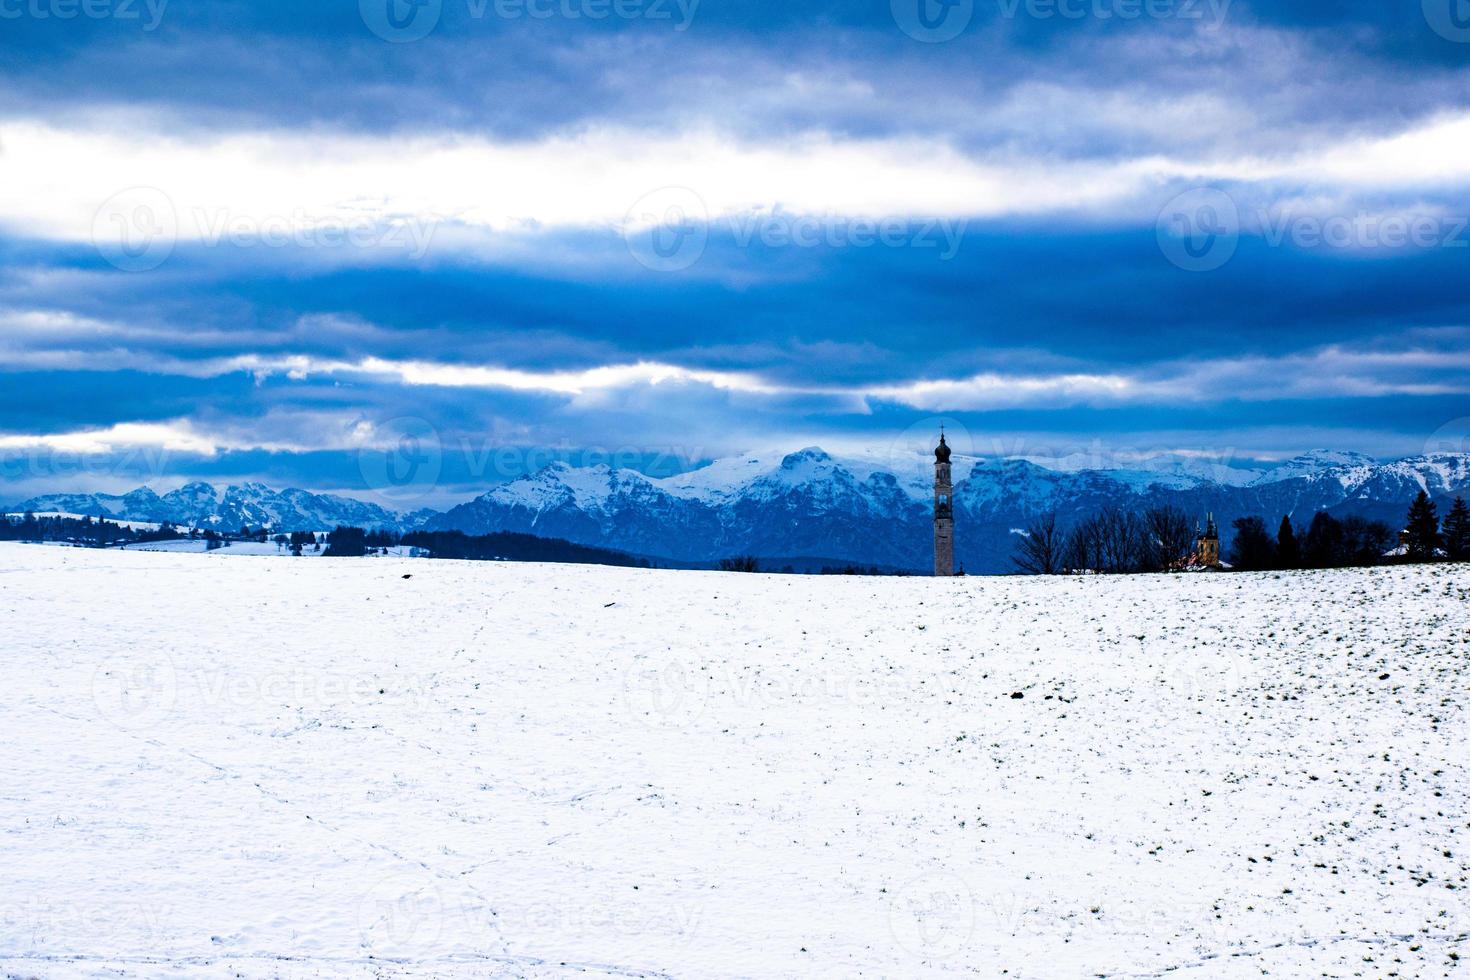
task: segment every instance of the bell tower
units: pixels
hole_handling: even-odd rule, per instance
[[[938,577],[949,577],[954,575],[953,547],[954,527],[951,464],[951,452],[942,431],[941,438],[935,453],[934,512],[934,574]]]

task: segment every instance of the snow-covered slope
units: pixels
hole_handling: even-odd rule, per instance
[[[1245,486],[1260,479],[1263,475],[1261,470],[1230,465],[1222,460],[1175,454],[1162,454],[1130,460],[1123,466],[1103,466],[1098,454],[1078,453],[1063,457],[1024,457],[1027,461],[1054,470],[1065,472],[1102,471],[1141,488],[1153,486],[1180,487],[1197,486],[1202,483],[1216,483],[1228,486]]]
[[[1305,477],[1310,478],[1326,473],[1362,473],[1370,471],[1379,464],[1373,457],[1358,453],[1345,451],[1317,450],[1299,456],[1260,475],[1254,482],[1261,484],[1277,483],[1286,480]]]
[[[1453,976],[1470,932],[1466,835],[1470,577],[1463,565],[1314,573],[1102,579],[846,579],[444,562],[225,558],[0,545],[0,597],[8,638],[0,669],[0,829],[0,974],[63,980],[78,977],[1001,977],[1061,980],[1086,977]]]

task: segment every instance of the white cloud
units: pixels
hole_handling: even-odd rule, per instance
[[[695,190],[712,219],[777,206],[795,213],[866,217],[948,215],[982,217],[1137,207],[1142,222],[1157,216],[1138,203],[1179,180],[1315,182],[1349,190],[1470,181],[1470,114],[1448,116],[1390,138],[1344,140],[1305,154],[1279,158],[1179,159],[1157,155],[1111,160],[1028,158],[1007,153],[967,156],[940,139],[842,139],[817,132],[762,145],[703,130],[662,137],[612,127],[524,142],[495,142],[471,136],[383,137],[265,132],[171,135],[161,129],[66,128],[31,119],[0,120],[6,142],[0,173],[7,189],[0,220],[46,238],[91,240],[98,215],[118,192],[138,186],[163,190],[174,214],[161,217],[181,239],[213,241],[241,230],[395,223],[427,235],[440,219],[494,232],[529,232],[551,228],[620,226],[635,203],[652,191],[675,185]]]
[[[164,450],[213,456],[222,447],[213,439],[198,433],[190,423],[181,420],[164,423],[119,423],[104,429],[79,430],[65,433],[0,435],[0,450],[21,451],[45,451],[84,455],[98,455],[136,448],[160,448]]]

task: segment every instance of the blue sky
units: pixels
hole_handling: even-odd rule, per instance
[[[427,444],[437,462],[420,502],[445,503],[555,458],[616,461],[659,472],[746,450],[819,444],[836,451],[914,441],[946,421],[975,452],[1050,455],[1087,451],[1118,462],[1165,451],[1236,461],[1280,458],[1321,446],[1394,457],[1464,443],[1470,428],[1470,13],[1459,0],[1263,3],[1235,0],[908,0],[817,3],[708,0],[330,0],[319,4],[142,0],[0,0],[0,501],[56,488],[119,489],[205,477],[384,495],[374,454]]]

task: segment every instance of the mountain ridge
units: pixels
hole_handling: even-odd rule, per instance
[[[32,498],[15,509],[235,530],[243,525],[281,530],[325,530],[340,524],[397,530],[456,530],[475,535],[506,531],[548,537],[681,563],[708,564],[730,555],[749,554],[768,559],[806,555],[887,568],[923,569],[930,562],[932,457],[904,451],[840,457],[814,446],[791,452],[754,453],[724,458],[675,476],[659,478],[602,464],[579,468],[560,461],[445,510],[402,513],[344,496],[246,483],[221,486],[197,481],[161,495],[144,486],[125,494],[55,494]],[[1213,512],[1226,534],[1233,518],[1256,513],[1274,524],[1285,513],[1302,524],[1320,509],[1339,515],[1354,513],[1395,523],[1421,488],[1441,502],[1470,491],[1470,453],[1438,452],[1384,462],[1356,453],[1316,450],[1268,469],[1217,474],[1219,464],[1180,457],[1155,459],[1131,468],[1051,468],[1029,458],[954,456],[957,560],[971,572],[1009,572],[1015,531],[1047,511],[1056,511],[1064,525],[1109,505],[1137,509],[1170,504],[1200,518]]]
[[[930,560],[932,459],[918,453],[896,455],[886,470],[869,458],[843,459],[813,446],[778,458],[753,453],[669,478],[625,477],[608,467],[550,468],[499,486],[428,521],[428,525],[484,533],[495,528],[551,535],[656,557],[703,562],[734,554],[765,556],[819,554],[888,567],[924,568]],[[1047,511],[1057,511],[1064,525],[1109,505],[1141,509],[1172,504],[1199,518],[1213,512],[1228,534],[1231,519],[1257,513],[1273,523],[1285,513],[1304,523],[1318,510],[1398,521],[1420,488],[1443,501],[1470,488],[1470,453],[1438,453],[1381,463],[1359,454],[1320,450],[1228,482],[1167,467],[1163,469],[1052,469],[1023,458],[954,457],[958,561],[972,572],[1009,572],[1014,532]]]
[[[95,493],[71,493],[42,495],[22,502],[10,511],[61,512],[94,517],[235,531],[244,526],[284,531],[301,530],[326,530],[341,524],[377,529],[406,530],[422,522],[413,515],[393,512],[374,504],[332,494],[320,494],[294,488],[276,490],[259,482],[219,485],[195,480],[161,496],[146,485],[122,495]]]

